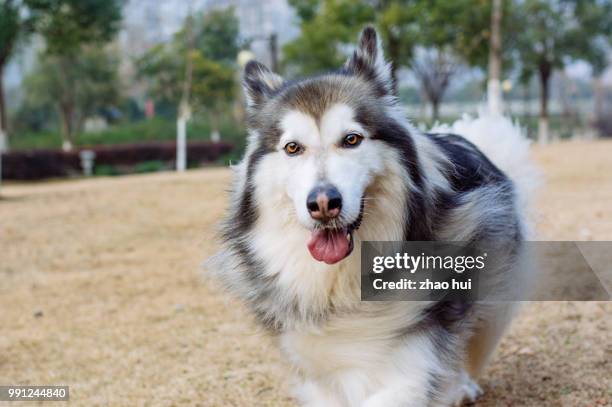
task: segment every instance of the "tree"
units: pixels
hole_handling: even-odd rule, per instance
[[[0,152],[8,147],[8,127],[3,80],[4,76],[4,70],[15,49],[17,43],[20,37],[26,32],[26,28],[29,27],[29,19],[23,17],[23,6],[20,0],[0,0]]]
[[[72,149],[74,133],[77,128],[75,121],[78,99],[76,95],[77,89],[72,92],[70,88],[83,89],[89,85],[77,82],[89,80],[87,68],[78,62],[83,57],[82,52],[91,52],[91,47],[99,47],[110,41],[120,28],[122,0],[24,0],[33,19],[35,30],[44,38],[46,46],[43,59],[47,57],[54,70],[52,75],[54,79],[48,83],[60,93],[56,94],[58,111],[62,125],[63,147],[66,151]]]
[[[136,64],[139,77],[146,81],[149,93],[158,101],[170,103],[177,107],[177,115],[179,105],[184,93],[184,86],[187,75],[187,63],[191,63],[193,80],[188,85],[190,103],[196,109],[204,109],[218,111],[229,103],[233,98],[235,87],[235,62],[237,54],[239,37],[237,28],[237,19],[233,16],[233,22],[224,25],[228,30],[221,32],[204,27],[211,17],[201,15],[194,18],[193,29],[193,49],[188,45],[186,25],[181,29],[169,43],[160,44],[152,48],[137,60]],[[225,44],[227,49],[223,50],[218,49],[218,45],[222,40]]]
[[[419,48],[410,62],[413,73],[420,82],[422,93],[431,105],[432,118],[435,122],[439,117],[439,107],[452,77],[457,71],[463,60],[461,50],[467,49],[471,44],[467,42],[463,33],[467,19],[474,25],[473,15],[467,15],[464,8],[466,5],[464,0],[433,0],[428,2],[424,2],[419,14],[419,23],[420,29],[418,38]]]
[[[593,78],[592,83],[594,102],[594,113],[595,119],[598,123],[602,119],[605,114],[604,109],[604,104],[605,92],[602,77],[609,64],[610,47],[608,45],[608,51],[604,53],[598,54],[593,57],[591,62],[592,74]]]
[[[84,44],[102,44],[111,41],[120,28],[122,19],[121,10],[124,0],[24,0],[35,22],[35,29],[45,40],[47,53],[55,55],[74,55],[80,50],[80,46]]]
[[[239,47],[239,26],[232,7],[188,17],[183,26],[170,42],[153,47],[136,62],[139,77],[146,80],[149,94],[157,100],[176,106],[178,117],[190,110],[203,110],[207,113],[214,132],[218,132],[218,118],[223,110],[227,108],[233,99],[235,91],[235,63]]]
[[[290,4],[296,8],[300,19],[301,35],[284,46],[284,58],[283,65],[303,75],[308,75],[325,71],[338,69],[346,60],[348,53],[346,48],[354,42],[360,29],[366,24],[372,22],[375,16],[374,8],[362,1],[342,0],[289,0]]]
[[[82,46],[78,57],[68,63],[64,56],[40,54],[35,68],[24,80],[25,95],[27,104],[37,106],[54,106],[60,118],[65,149],[71,148],[74,143],[74,134],[81,130],[84,121],[87,117],[96,113],[102,108],[110,106],[118,100],[119,90],[119,81],[117,76],[118,58],[109,51],[93,46],[86,47]]]
[[[594,65],[605,59],[606,47],[612,35],[612,3],[596,0],[558,0],[554,1],[536,0],[525,0],[515,3],[516,12],[522,21],[521,28],[517,33],[520,60],[524,70],[534,70],[540,83],[540,115],[538,129],[538,140],[542,143],[547,143],[549,138],[548,103],[550,92],[550,80],[555,69],[562,69],[571,60],[583,60]]]
[[[384,0],[379,2],[376,22],[386,47],[386,54],[390,60],[391,66],[391,75],[395,87],[397,87],[397,72],[400,67],[405,67],[409,66],[414,52],[415,47],[418,43],[420,38],[420,26],[419,22],[425,7],[422,1],[408,0]]]
[[[489,100],[501,101],[501,88],[499,84],[504,73],[513,69],[512,53],[506,51],[513,48],[514,39],[512,35],[501,36],[502,32],[516,32],[516,20],[511,12],[512,6],[511,1],[495,0],[428,0],[420,11],[420,27],[419,44],[438,54],[446,54],[445,58],[434,58],[431,62],[439,61],[443,66],[433,68],[428,76],[438,77],[442,84],[451,80],[445,74],[453,75],[459,65],[463,64],[488,70],[490,79],[487,93],[491,95]],[[446,87],[437,86],[443,92],[439,99],[442,100]],[[438,74],[434,75],[435,70]]]
[[[450,82],[451,77],[456,73],[460,64],[457,60],[452,51],[445,47],[439,47],[437,48],[421,49],[413,60],[411,65],[414,73],[421,84],[422,91],[432,106],[432,120],[435,121],[439,118],[439,106]]]
[[[415,45],[419,37],[419,17],[423,9],[422,0],[389,0],[367,1],[339,0],[290,0],[290,4],[295,8],[300,20],[301,35],[293,41],[284,46],[285,65],[291,68],[295,67],[298,72],[305,75],[323,71],[336,69],[344,63],[348,56],[348,47],[353,44],[358,33],[366,24],[375,23],[381,35],[387,56],[391,63],[391,75],[395,85],[397,78],[397,71],[400,67],[408,65]]]
[[[487,93],[487,99],[489,112],[493,114],[502,114],[502,109],[501,71],[502,69],[502,36],[501,32],[502,18],[502,4],[503,0],[492,0],[491,25],[491,34],[489,50]]]
[[[285,65],[290,68],[297,67],[298,73],[307,74],[338,68],[346,59],[349,47],[353,42],[358,30],[368,23],[375,23],[382,37],[387,56],[392,64],[392,78],[396,87],[397,70],[403,67],[412,68],[418,78],[428,82],[420,85],[427,88],[426,95],[433,97],[430,102],[435,103],[432,112],[437,112],[439,103],[456,68],[449,69],[451,60],[455,64],[462,59],[481,64],[483,59],[483,45],[487,40],[490,21],[489,0],[290,0],[300,20],[302,34],[284,47]],[[442,64],[434,69],[435,73],[413,65],[416,45],[426,49],[426,54],[437,54],[437,58],[429,58],[429,62],[438,62]],[[435,80],[442,80],[434,86]]]
[[[239,21],[235,15],[235,10],[232,6],[224,9],[214,9],[198,17],[202,23],[196,26],[197,30],[195,34],[195,48],[201,51],[204,57],[210,60],[224,63],[231,66],[235,63],[240,47],[239,40],[240,30]]]
[[[239,42],[239,22],[235,15],[234,6],[223,9],[215,9],[205,13],[197,15],[195,21],[191,18],[187,19],[183,28],[177,35],[176,44],[185,48],[182,52],[187,52],[186,76],[183,88],[184,103],[190,104],[187,95],[193,95],[195,108],[203,108],[207,111],[212,130],[211,137],[215,140],[220,137],[218,129],[218,118],[222,111],[227,108],[234,96],[234,76],[236,59],[240,49]],[[194,72],[196,81],[192,83]]]

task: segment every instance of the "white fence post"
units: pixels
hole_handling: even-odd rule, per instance
[[[83,172],[85,176],[91,176],[93,173],[93,169],[96,155],[94,151],[90,150],[81,150],[79,154],[81,161],[81,165]]]

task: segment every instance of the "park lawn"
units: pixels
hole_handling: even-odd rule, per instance
[[[71,406],[117,405],[294,406],[286,387],[287,368],[271,340],[258,332],[250,316],[240,304],[228,298],[202,271],[202,262],[218,248],[213,233],[225,207],[230,171],[221,167],[196,171],[39,183],[2,185],[0,204],[0,384],[70,385]],[[612,303],[547,302],[526,305],[481,381],[486,393],[478,406],[592,406],[612,404],[612,325]],[[539,233],[542,239],[569,240],[612,240],[612,141],[567,142],[534,149],[534,155],[548,180],[537,199]]]

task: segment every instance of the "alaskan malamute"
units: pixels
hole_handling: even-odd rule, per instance
[[[448,406],[475,399],[481,391],[475,381],[512,316],[512,306],[483,304],[360,301],[360,246],[362,241],[494,241],[508,246],[515,255],[503,260],[510,265],[508,279],[519,279],[520,248],[528,230],[523,212],[527,143],[512,123],[500,117],[466,118],[448,130],[464,135],[426,134],[413,127],[404,116],[393,90],[390,71],[375,30],[369,27],[362,31],[356,51],[338,71],[299,81],[288,81],[253,60],[245,67],[244,86],[248,108],[249,145],[242,163],[237,167],[230,208],[222,229],[223,250],[209,264],[229,290],[248,304],[260,323],[273,334],[296,373],[295,397],[305,406]]]

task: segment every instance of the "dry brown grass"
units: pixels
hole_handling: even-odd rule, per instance
[[[216,249],[212,234],[225,204],[229,172],[223,169],[209,169],[178,175],[173,173],[131,177],[3,186],[0,211],[0,384],[70,384],[72,405],[128,405],[293,406],[284,386],[285,368],[272,341],[259,334],[242,306],[226,298],[214,284],[201,278],[200,263]],[[534,303],[525,309],[502,344],[482,383],[487,393],[478,406],[588,406],[612,404],[612,303],[564,303]],[[541,235],[553,240],[612,240],[612,142],[584,143],[565,143],[535,150],[535,156],[549,179],[539,199]]]

